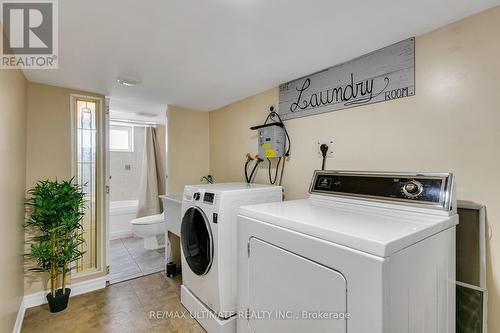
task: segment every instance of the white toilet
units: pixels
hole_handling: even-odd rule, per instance
[[[164,214],[153,215],[134,219],[130,221],[132,226],[132,230],[135,236],[140,237],[144,239],[144,245],[145,249],[153,250],[161,248],[165,246],[166,220]]]

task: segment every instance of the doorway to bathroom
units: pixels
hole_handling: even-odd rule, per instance
[[[165,226],[161,204],[158,195],[165,193],[166,135],[165,120],[157,116],[128,117],[123,115],[117,116],[110,110],[108,155],[109,165],[109,227],[108,282],[112,284],[165,270]]]

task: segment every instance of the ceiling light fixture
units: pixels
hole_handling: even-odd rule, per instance
[[[137,86],[140,82],[140,81],[132,79],[118,78],[117,81],[120,84],[124,86],[131,87]]]

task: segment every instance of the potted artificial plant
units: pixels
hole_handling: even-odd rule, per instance
[[[33,188],[28,191],[29,197],[26,202],[27,216],[25,227],[36,235],[29,239],[30,249],[26,255],[36,261],[36,266],[30,269],[31,271],[48,272],[50,277],[51,292],[47,294],[47,299],[51,313],[64,310],[67,306],[71,290],[66,287],[68,273],[75,267],[71,264],[83,256],[84,252],[80,250],[81,246],[85,241],[82,236],[83,232],[83,227],[81,223],[85,213],[85,195],[80,186],[72,180],[66,181],[39,181]],[[61,288],[57,288],[59,281]]]

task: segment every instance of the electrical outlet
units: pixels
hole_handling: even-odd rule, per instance
[[[334,139],[331,139],[327,140],[318,140],[317,143],[317,153],[320,158],[323,156],[320,147],[323,143],[324,144],[328,145],[327,158],[332,158],[334,157],[333,152],[334,154],[334,149],[335,143]]]

